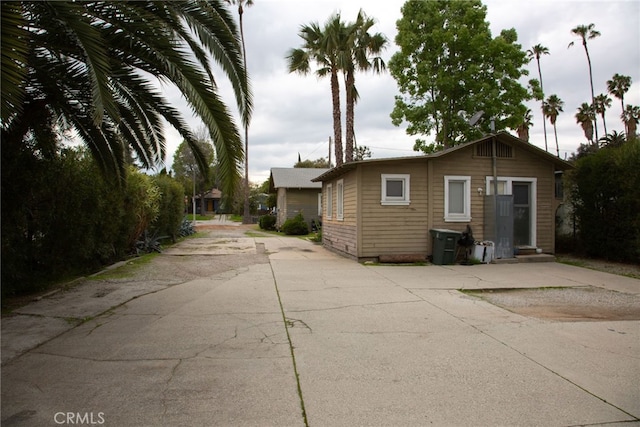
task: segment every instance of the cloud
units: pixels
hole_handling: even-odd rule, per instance
[[[285,58],[289,49],[300,47],[302,42],[298,34],[301,25],[316,22],[322,25],[332,13],[340,11],[343,20],[354,21],[360,7],[378,22],[371,31],[382,32],[389,40],[389,47],[383,56],[386,62],[397,49],[394,41],[397,21],[401,16],[402,1],[369,2],[318,0],[261,0],[245,10],[244,21],[248,64],[255,106],[249,137],[249,170],[251,181],[259,183],[267,179],[271,167],[290,167],[297,161],[298,151],[303,158],[315,159],[328,154],[328,138],[333,135],[330,87],[328,78],[319,79],[314,75],[304,76],[288,73]],[[561,156],[569,155],[585,140],[580,126],[576,124],[574,115],[581,102],[590,102],[589,79],[586,56],[580,40],[571,34],[571,29],[580,24],[594,23],[601,36],[588,42],[593,68],[594,89],[597,94],[606,92],[606,81],[617,73],[631,76],[634,83],[625,98],[625,103],[640,104],[640,1],[537,1],[487,0],[487,19],[494,37],[503,29],[516,28],[523,50],[539,43],[549,48],[550,54],[541,58],[545,95],[556,94],[565,102],[564,112],[558,117],[557,127]],[[412,151],[415,138],[405,134],[406,125],[396,127],[391,124],[390,114],[398,91],[395,80],[388,74],[378,75],[358,73],[356,82],[360,95],[355,118],[357,144],[370,146],[374,157],[392,157],[419,154]],[[528,102],[534,116],[534,125],[530,132],[532,144],[544,148],[543,128],[539,102]],[[615,99],[606,117],[608,130],[622,131],[619,100]],[[178,93],[167,89],[166,93],[194,127],[199,124]],[[218,78],[222,95],[229,106],[234,111],[235,100],[222,75]],[[168,163],[181,139],[174,131],[167,129]],[[547,134],[550,151],[555,152],[553,129],[547,120]],[[539,76],[534,60],[527,67],[530,73],[522,83]],[[571,40],[576,42],[572,48],[566,49]],[[604,132],[599,119],[600,135]]]

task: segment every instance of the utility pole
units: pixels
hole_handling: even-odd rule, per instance
[[[332,140],[330,135],[329,139],[328,162],[328,166],[330,169],[331,165],[331,152]]]

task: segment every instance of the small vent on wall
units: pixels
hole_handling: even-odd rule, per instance
[[[492,151],[493,145],[491,140],[476,144],[476,155],[479,157],[492,157]],[[501,142],[496,142],[496,152],[498,158],[513,158],[513,151],[512,147],[508,145]]]

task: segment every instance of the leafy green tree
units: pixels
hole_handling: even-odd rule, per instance
[[[389,70],[396,81],[403,96],[396,96],[395,108],[391,114],[393,125],[399,125],[404,121],[408,122],[407,133],[411,135],[434,135],[435,141],[431,144],[419,139],[413,149],[426,152],[452,146],[490,131],[490,120],[485,120],[479,128],[470,127],[461,113],[484,111],[485,117],[495,119],[496,130],[508,128],[514,129],[520,124],[526,110],[523,101],[529,97],[527,90],[519,82],[520,77],[528,73],[524,66],[527,62],[526,54],[518,43],[515,29],[503,30],[498,37],[492,37],[486,17],[486,7],[479,1],[446,1],[407,1],[402,8],[402,17],[397,23],[398,33],[395,40],[400,49],[389,61]]]
[[[557,117],[563,110],[564,103],[557,95],[553,94],[543,103],[543,113],[545,117],[549,119],[554,128],[554,133],[556,145],[557,152],[557,156],[560,157],[556,125]]]
[[[207,166],[204,172],[197,162],[193,152],[187,142],[183,141],[176,150],[173,160],[173,176],[183,187],[187,196],[192,197],[195,189],[195,194],[199,195],[202,202],[203,197],[217,181],[215,156],[214,149],[209,140],[201,139],[197,142],[199,150],[203,153]],[[200,203],[201,215],[205,215],[205,208],[204,203]]]
[[[615,73],[612,79],[607,81],[607,89],[609,93],[620,99],[621,103],[621,111],[625,112],[624,95],[630,89],[632,80],[630,76],[626,76]]]
[[[539,77],[540,91],[540,97],[535,99],[541,100],[541,109],[544,110],[544,96],[543,83],[541,70],[540,63],[540,59],[541,55],[549,55],[549,49],[541,44],[537,44],[527,51],[527,53],[529,60],[536,59]],[[546,122],[544,119],[544,111],[543,112],[543,128],[545,144],[545,151],[548,151],[548,146],[546,128]]]
[[[591,61],[588,48],[587,40],[590,40],[600,36],[601,34],[599,31],[595,30],[595,24],[592,23],[588,25],[579,25],[572,29],[571,33],[579,37],[580,37],[587,57],[589,72],[592,106],[595,105],[595,96],[593,84],[592,69]],[[598,136],[597,121],[595,115],[593,117],[593,122],[596,140],[598,140]],[[568,44],[568,48],[574,46],[574,41]]]
[[[2,2],[2,147],[25,145],[30,139],[34,151],[52,153],[61,129],[75,130],[76,137],[87,146],[103,171],[124,178],[126,174],[126,154],[129,149],[145,167],[151,167],[165,159],[165,142],[162,130],[162,118],[176,128],[194,151],[200,166],[205,167],[205,160],[182,114],[172,107],[147,75],[175,85],[207,128],[218,154],[221,180],[229,191],[234,190],[243,151],[238,130],[213,78],[213,63],[217,64],[232,84],[241,118],[247,122],[253,107],[235,24],[222,1],[177,0],[169,2],[142,1],[132,2],[97,1],[93,2],[40,1],[36,2]]]
[[[367,16],[361,9],[355,22],[347,27],[348,36],[343,39],[345,44],[342,48],[347,52],[345,61],[342,66],[345,77],[346,107],[345,119],[346,123],[345,142],[345,162],[350,162],[354,160],[355,135],[355,105],[359,96],[355,84],[355,72],[359,70],[365,72],[370,70],[378,74],[383,73],[387,65],[379,55],[386,47],[388,43],[387,38],[381,33],[370,34],[369,30],[375,24],[375,20]]]
[[[302,26],[298,34],[303,41],[302,48],[290,49],[287,56],[287,60],[289,72],[296,72],[307,75],[311,70],[311,63],[315,62],[319,68],[314,73],[319,77],[329,76],[332,98],[332,108],[336,165],[340,166],[343,162],[342,132],[341,121],[340,96],[338,74],[342,67],[341,57],[343,53],[344,39],[346,35],[345,25],[342,21],[339,13],[335,13],[328,19],[323,28],[316,22]]]

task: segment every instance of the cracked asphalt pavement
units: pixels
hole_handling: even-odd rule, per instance
[[[640,280],[553,263],[464,266],[365,266],[336,255],[302,239],[250,233],[245,225],[210,228],[203,238],[184,241],[144,265],[120,267],[29,304],[2,320],[2,426],[94,425],[127,426],[265,426],[441,425],[452,426],[539,425],[562,426],[591,425],[640,425],[640,320],[557,320],[519,314],[459,290],[464,289],[534,289],[545,287],[596,288],[628,295],[635,302],[640,294]]]

